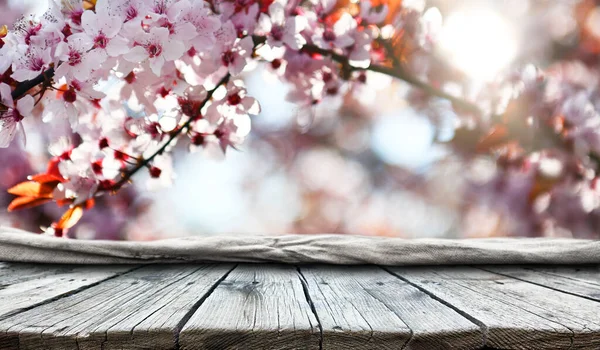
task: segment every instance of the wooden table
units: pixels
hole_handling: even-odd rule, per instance
[[[113,266],[67,266],[0,263],[0,349],[420,349],[600,349],[600,268],[596,266],[533,266],[417,267],[256,265],[246,264]]]

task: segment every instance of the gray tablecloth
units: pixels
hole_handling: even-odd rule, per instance
[[[459,240],[441,239],[410,239],[329,234],[313,235],[229,236],[193,237],[161,240],[149,242],[125,242],[61,239],[8,228],[0,228],[0,261],[77,264],[125,264],[183,262],[273,262],[299,264],[308,263],[347,264],[412,265],[479,264],[571,264],[600,263],[600,241],[566,239],[522,238],[466,239]]]

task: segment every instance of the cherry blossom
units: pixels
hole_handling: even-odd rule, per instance
[[[161,27],[153,27],[148,33],[144,32],[140,32],[134,39],[135,44],[133,48],[122,57],[131,62],[140,62],[148,59],[151,68],[155,75],[160,76],[163,67],[165,62],[174,60],[179,58],[185,53],[185,46],[183,42],[170,37],[170,33],[169,29]]]
[[[242,72],[252,52],[253,45],[252,38],[248,37],[241,39],[237,39],[236,31],[232,22],[226,22],[215,34],[217,41],[216,47],[220,54],[216,57],[228,70],[234,76]]]
[[[93,54],[106,55],[114,57],[124,54],[128,51],[128,44],[126,39],[118,35],[121,29],[122,21],[117,17],[108,13],[106,7],[97,7],[97,13],[90,10],[85,11],[82,16],[82,27],[90,39],[93,44]]]
[[[447,124],[449,145],[468,162],[483,155],[495,163],[494,175],[466,187],[484,208],[493,208],[503,215],[518,217],[520,225],[510,228],[558,232],[572,224],[565,215],[578,218],[577,229],[592,233],[582,222],[600,211],[596,197],[600,168],[600,119],[599,68],[591,56],[551,65],[546,69],[517,67],[486,86],[470,86],[468,79],[444,63],[437,50],[443,13],[420,0],[381,4],[372,1],[340,2],[332,0],[286,1],[225,0],[221,1],[193,0],[52,0],[45,15],[22,19],[0,31],[0,147],[8,147],[23,119],[49,129],[49,155],[47,171],[36,178],[52,194],[52,198],[26,198],[36,204],[51,201],[75,211],[90,210],[95,198],[124,189],[140,171],[149,173],[149,187],[169,186],[175,178],[172,153],[178,146],[220,157],[240,147],[250,133],[253,116],[260,113],[260,103],[248,93],[242,81],[251,70],[264,69],[289,88],[287,100],[298,105],[299,123],[308,130],[314,124],[340,125],[350,117],[316,116],[319,105],[366,118],[372,115],[362,107],[386,86],[407,92],[401,97],[437,125]],[[57,222],[51,228],[60,235],[70,228]],[[398,88],[393,84],[411,85],[414,89]]]
[[[323,27],[318,27],[312,37],[312,41],[319,47],[324,49],[341,48],[345,48],[351,46],[354,42],[352,35],[357,26],[355,19],[349,14],[345,13],[334,23],[333,28]]]
[[[13,74],[10,76],[17,81],[23,81],[32,79],[39,75],[48,68],[50,63],[52,63],[52,58],[51,51],[47,48],[36,46],[32,46],[25,49],[22,55],[13,58]],[[24,50],[20,47],[14,50]],[[5,57],[4,58],[9,59],[9,57]]]
[[[207,6],[203,0],[193,0],[191,8],[186,9],[185,13],[183,13],[183,20],[193,25],[197,34],[194,38],[191,39],[190,44],[194,47],[196,51],[207,50],[213,47],[216,41],[216,38],[214,34],[221,26],[221,21],[214,16],[211,16],[211,13]]]
[[[56,71],[57,77],[66,77],[73,78],[84,81],[89,79],[93,70],[100,66],[107,58],[106,52],[98,50],[93,51],[94,43],[87,35],[82,33],[76,34],[69,37],[67,42],[61,42],[56,49],[56,56],[61,62]]]
[[[2,102],[2,106],[0,106],[0,148],[7,148],[15,136],[18,127],[22,127],[21,121],[26,117],[30,116],[34,106],[34,100],[32,96],[25,96],[14,103],[11,93],[10,87],[4,83],[0,83],[0,101]]]
[[[376,36],[375,29],[370,27],[362,31],[354,33],[354,44],[350,50],[348,57],[349,58],[349,62],[352,66],[362,68],[366,68],[369,66],[371,59],[371,47],[372,43]]]
[[[298,50],[306,43],[306,39],[300,34],[305,28],[307,25],[306,19],[301,16],[293,16],[286,19],[284,4],[278,1],[274,1],[269,7],[269,14],[267,15],[263,13],[260,15],[259,22],[260,31],[264,33],[269,33],[267,40],[267,44],[272,47],[279,47],[284,44],[294,50]]]

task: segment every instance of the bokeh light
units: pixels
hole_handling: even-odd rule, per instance
[[[481,80],[485,81],[493,79],[498,73],[507,67],[515,57],[518,49],[517,36],[513,29],[505,19],[495,12],[485,9],[465,9],[455,11],[449,14],[445,20],[440,38],[441,50],[445,57],[449,57],[451,63],[475,80]]]

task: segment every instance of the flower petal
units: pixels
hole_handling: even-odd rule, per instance
[[[110,57],[118,57],[118,56],[126,54],[129,50],[128,43],[127,39],[124,38],[120,36],[114,36],[108,43],[106,49],[107,52]]]
[[[17,101],[17,109],[22,116],[26,117],[30,116],[35,104],[35,102],[34,98],[30,95],[27,95]]]
[[[150,66],[153,72],[156,76],[160,76],[161,74],[162,68],[165,62],[165,60],[163,56],[159,56],[154,58],[150,59]]]
[[[0,121],[0,148],[4,148],[8,147],[14,138],[16,133],[16,129],[17,123],[13,119],[3,118]]]
[[[180,58],[186,51],[185,46],[182,41],[176,40],[167,40],[164,44],[162,54],[165,60],[172,61]]]
[[[128,61],[134,63],[138,63],[143,61],[147,59],[149,56],[147,52],[144,48],[140,46],[133,47],[130,51],[123,55],[123,58]]]
[[[12,90],[9,85],[5,83],[1,83],[0,86],[0,100],[2,104],[6,107],[11,108],[13,107],[13,99],[11,95],[12,91]]]

